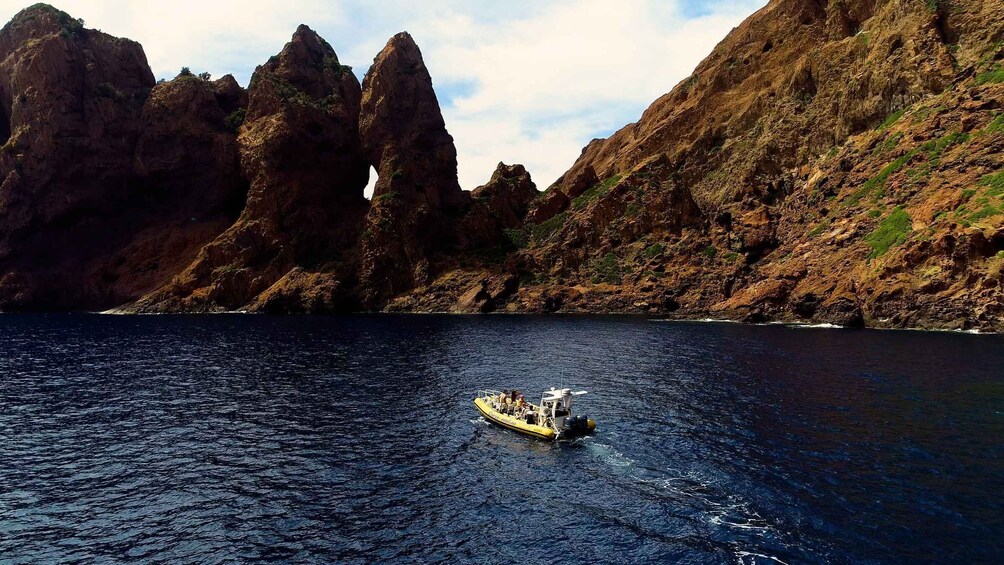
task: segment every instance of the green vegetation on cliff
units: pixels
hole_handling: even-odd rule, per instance
[[[904,243],[911,230],[912,220],[908,213],[901,207],[896,207],[886,218],[881,221],[877,229],[866,237],[866,242],[873,248],[868,258],[876,258],[885,254],[890,248]]]

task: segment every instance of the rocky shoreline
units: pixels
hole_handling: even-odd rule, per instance
[[[728,35],[690,76],[612,137],[590,141],[569,171],[541,192],[524,166],[500,163],[486,184],[468,192],[457,181],[457,154],[419,47],[407,32],[390,38],[361,82],[320,35],[302,24],[281,51],[257,68],[246,90],[229,76],[214,81],[188,73],[157,84],[138,43],[105,35],[51,6],[36,4],[18,14],[0,32],[0,311],[247,312],[292,313],[387,312],[633,313],[683,319],[705,318],[865,327],[1004,332],[1004,5],[986,0],[890,0],[831,3],[773,0]],[[363,197],[371,166],[379,173],[373,198]]]

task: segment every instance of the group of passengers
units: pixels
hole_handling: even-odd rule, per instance
[[[522,392],[514,389],[513,391],[505,390],[498,395],[495,399],[495,409],[501,412],[519,417],[524,414],[528,405]]]

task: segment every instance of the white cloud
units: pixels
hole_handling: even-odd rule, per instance
[[[691,73],[698,62],[759,3],[747,1],[693,20],[682,17],[675,2],[612,2],[605,0],[555,2],[531,17],[506,22],[476,22],[461,15],[438,18],[419,30],[416,39],[428,43],[425,56],[437,82],[474,82],[474,89],[450,98],[444,106],[448,126],[458,141],[461,183],[468,189],[485,180],[499,160],[525,163],[542,189],[571,165],[585,143],[594,136],[607,135],[639,117],[645,107]]]
[[[274,0],[209,1],[201,0],[48,0],[56,7],[84,20],[87,27],[98,29],[115,36],[126,37],[142,43],[150,64],[157,77],[173,77],[183,65],[197,72],[207,71],[216,76],[232,73],[246,81],[253,69],[281,49],[299,23],[310,21],[312,25],[328,27],[341,25],[343,13],[337,5],[321,0],[298,0],[293,10],[289,1]],[[8,19],[32,1],[0,0],[0,17]]]
[[[639,117],[646,106],[685,77],[727,32],[766,0],[620,0],[560,0],[546,3],[518,0],[504,3],[433,0],[419,4],[403,0],[368,1],[364,0],[209,0],[55,0],[57,7],[86,20],[88,26],[142,42],[157,77],[172,77],[182,65],[218,76],[231,72],[245,85],[254,67],[280,50],[298,24],[307,23],[333,44],[343,63],[353,65],[359,78],[391,34],[408,29],[421,47],[434,80],[448,127],[458,143],[461,185],[470,190],[488,179],[498,161],[525,163],[540,188],[546,187],[572,163],[592,136],[606,135]],[[28,3],[0,0],[0,18],[9,18]]]

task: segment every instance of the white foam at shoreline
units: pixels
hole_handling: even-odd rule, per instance
[[[95,315],[124,316],[181,316],[204,315],[256,315],[257,313],[241,310],[210,312],[132,312],[114,308],[103,311],[86,312],[86,314]]]
[[[739,320],[725,319],[704,318],[698,319],[680,319],[658,318],[649,320],[653,322],[666,322],[670,323],[677,322],[702,323],[717,323],[740,324],[743,323]]]
[[[846,329],[845,327],[837,324],[828,323],[808,324],[794,323],[786,322],[782,322],[781,325],[794,328],[811,329]]]
[[[734,324],[746,324],[756,326],[782,326],[794,329],[857,329],[830,323],[803,323],[787,321],[777,321],[762,323],[747,323],[740,320],[707,318],[688,319],[659,318],[648,320],[652,322],[673,323],[711,323]],[[1004,332],[990,332],[977,329],[922,328],[905,328],[869,326],[863,329],[882,331],[901,331],[924,332],[952,333],[987,336],[1004,335]]]
[[[677,323],[742,324],[757,326],[782,326],[794,329],[857,329],[830,323],[803,323],[788,321],[775,321],[763,323],[750,323],[728,318],[650,318],[646,321],[660,323]],[[175,315],[179,316],[202,315],[258,315],[259,313],[242,310],[211,312],[130,312],[116,307],[105,311],[85,312],[92,315],[137,316],[165,316]],[[1004,332],[983,331],[979,329],[917,328],[876,327],[870,326],[863,329],[885,331],[904,331],[950,333],[987,336],[1004,335]],[[479,316],[494,315],[532,316],[537,314],[526,312],[494,312],[490,314],[470,314],[446,312],[394,312],[386,314],[397,315],[424,315]],[[571,315],[587,317],[594,315],[599,316],[609,316],[609,313],[595,314],[582,313]],[[355,315],[371,315],[380,316],[381,312],[357,313]],[[639,314],[621,313],[625,315],[639,316]]]

